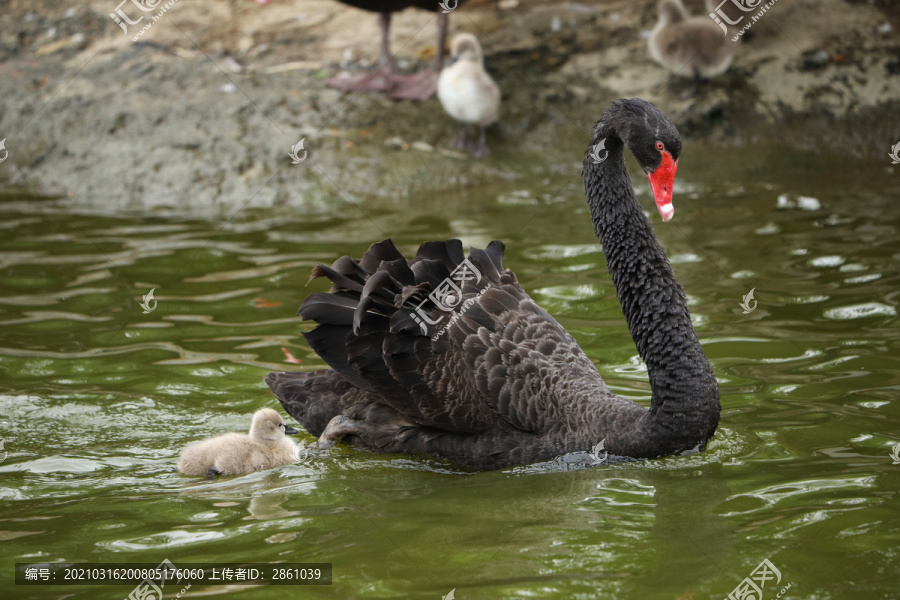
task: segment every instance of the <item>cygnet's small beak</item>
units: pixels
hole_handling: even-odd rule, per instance
[[[299,432],[298,430],[292,427],[285,424],[284,428],[285,434],[298,434]]]
[[[446,62],[444,66],[449,67],[453,65],[454,63],[458,61],[458,56],[453,56],[451,55],[449,59]]]

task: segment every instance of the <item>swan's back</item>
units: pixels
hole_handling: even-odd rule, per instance
[[[560,441],[585,427],[578,420],[594,417],[571,407],[581,402],[619,401],[610,393],[593,364],[561,325],[526,294],[511,271],[502,269],[503,243],[493,242],[484,250],[473,249],[467,259],[458,240],[424,243],[411,261],[407,261],[389,240],[373,245],[359,261],[344,256],[330,267],[318,266],[312,276],[327,276],[334,284],[329,292],[312,294],[300,307],[300,315],[320,325],[303,336],[332,369],[313,373],[272,373],[265,379],[286,409],[314,435],[321,435],[337,415],[354,443],[378,451],[425,451],[480,468],[487,461],[510,458],[508,452],[488,447],[498,443],[497,431],[524,436],[528,456],[516,462],[528,462],[564,453]],[[572,444],[585,451],[594,444],[572,438]],[[555,441],[546,444],[531,439],[549,434]]]

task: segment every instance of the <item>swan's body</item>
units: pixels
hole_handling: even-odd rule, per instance
[[[720,409],[717,383],[693,329],[683,292],[634,195],[624,160],[624,143],[649,175],[660,213],[668,220],[672,214],[672,185],[681,147],[680,137],[669,121],[650,104],[638,99],[614,102],[596,125],[589,149],[605,139],[609,158],[598,164],[587,155],[584,162],[585,189],[596,233],[603,243],[608,267],[637,349],[648,369],[652,390],[650,409],[613,394],[575,340],[521,288],[512,272],[502,268],[503,243],[493,242],[484,250],[472,250],[466,266],[460,241],[423,243],[414,259],[406,261],[389,240],[373,245],[359,262],[344,256],[330,268],[319,264],[312,276],[326,276],[333,282],[332,292],[313,294],[302,305],[299,314],[320,324],[305,336],[311,347],[333,368],[312,373],[271,373],[265,379],[286,410],[326,445],[343,438],[360,447],[379,452],[411,452],[437,455],[471,468],[492,469],[547,460],[574,451],[588,452],[602,441],[609,454],[639,458],[657,457],[704,446],[716,429]],[[438,294],[449,277],[460,285],[462,296]]]
[[[737,45],[724,35],[720,27],[713,22],[708,16],[690,17],[680,0],[661,0],[658,5],[659,19],[648,39],[648,49],[651,56],[656,62],[674,74],[694,78],[696,84],[701,79],[713,78],[724,73],[731,65]]]
[[[293,441],[285,437],[285,434],[298,433],[296,429],[285,425],[283,418],[271,408],[264,408],[254,414],[249,435],[230,433],[187,446],[182,453],[177,466],[180,472],[187,475],[206,475],[210,477],[219,474],[223,475],[244,474],[285,465],[297,461],[297,448]]]
[[[473,152],[480,156],[487,154],[488,150],[484,138],[485,128],[499,119],[500,91],[498,86],[484,69],[482,49],[476,37],[471,34],[465,33],[454,36],[451,48],[451,62],[441,71],[437,86],[438,97],[445,111],[460,123],[463,128],[461,137],[454,145],[465,147],[465,127],[469,124],[479,125],[480,129],[480,142]]]

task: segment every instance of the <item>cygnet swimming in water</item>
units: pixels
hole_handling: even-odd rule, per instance
[[[177,466],[178,471],[187,475],[205,475],[211,478],[217,475],[247,474],[256,471],[285,465],[295,462],[298,457],[297,446],[293,441],[285,437],[286,434],[295,434],[299,431],[286,425],[280,414],[271,408],[263,408],[254,413],[249,435],[229,433],[190,445],[183,450]]]
[[[448,114],[459,122],[462,128],[460,137],[451,144],[459,148],[467,148],[466,131],[467,124],[477,124],[480,128],[479,143],[471,151],[474,156],[479,158],[487,155],[489,151],[485,141],[485,128],[499,119],[500,91],[497,85],[484,69],[482,50],[477,38],[473,34],[461,33],[454,37],[451,48],[451,59],[441,72],[438,81],[437,93],[442,106]]]

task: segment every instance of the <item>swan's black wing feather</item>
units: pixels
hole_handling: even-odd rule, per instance
[[[316,329],[302,334],[310,346],[327,364],[355,387],[366,390],[374,391],[372,387],[358,371],[350,366],[347,357],[347,338],[350,333],[350,328],[346,326],[321,324]]]
[[[353,323],[353,319],[358,300],[340,293],[315,293],[309,296],[297,313],[305,320],[313,320],[320,324],[331,325],[349,325]]]
[[[356,268],[344,256],[331,267],[318,266],[314,273],[333,281],[332,293],[310,295],[300,308],[300,315],[320,324],[305,335],[312,348],[347,382],[364,394],[350,395],[359,406],[342,408],[344,415],[363,410],[360,406],[382,405],[395,411],[394,436],[400,436],[410,428],[427,428],[431,436],[444,432],[469,435],[496,429],[534,434],[567,424],[552,394],[562,365],[580,385],[601,393],[609,393],[596,370],[569,335],[551,316],[537,306],[519,285],[513,273],[502,268],[503,243],[494,241],[484,250],[473,249],[461,277],[458,270],[466,259],[459,240],[423,243],[413,260],[407,262],[389,239],[372,246],[356,264],[367,274],[360,283]],[[439,307],[430,295],[450,277],[462,293]],[[547,422],[562,417],[562,425]]]
[[[390,239],[373,244],[358,262],[361,269],[363,269],[368,276],[374,273],[382,262],[388,262],[397,260],[401,260],[405,262],[405,259]]]

